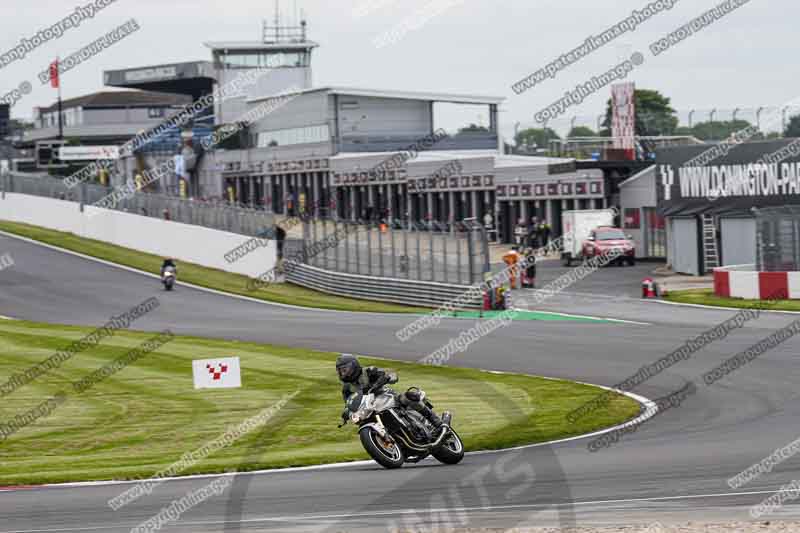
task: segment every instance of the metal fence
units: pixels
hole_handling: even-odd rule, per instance
[[[401,230],[384,224],[347,222],[321,220],[305,223],[303,229],[304,262],[325,270],[376,277],[436,282],[460,285],[469,285],[483,281],[483,273],[490,270],[488,241],[485,230],[481,225],[467,222],[455,224],[450,232],[445,226],[432,225],[411,225]]]
[[[274,225],[274,214],[261,209],[232,206],[224,202],[210,202],[146,193],[137,193],[121,199],[113,208],[121,211],[216,229],[249,236],[256,236]],[[114,192],[114,188],[95,184],[84,183],[69,189],[62,180],[45,175],[35,175],[10,172],[0,176],[0,189],[4,192],[9,192],[54,198],[76,202],[82,210],[84,206],[94,204]]]
[[[784,206],[756,209],[757,263],[758,271],[795,271],[800,270],[800,206]]]
[[[469,299],[463,286],[401,279],[380,278],[333,272],[302,264],[290,270],[286,276],[287,281],[316,290],[346,297],[396,303],[420,307],[430,307],[435,308],[458,299],[463,303],[460,307],[482,309],[482,301],[480,296]]]

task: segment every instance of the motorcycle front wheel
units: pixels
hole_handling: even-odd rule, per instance
[[[388,469],[392,469],[401,467],[405,460],[403,452],[395,442],[383,439],[380,435],[374,428],[368,426],[360,429],[359,433],[360,439],[364,448],[373,459],[382,466]]]
[[[460,438],[454,430],[450,429],[449,430],[450,435],[446,437],[438,449],[432,452],[432,455],[439,461],[445,464],[457,464],[464,458],[464,449],[463,444]]]

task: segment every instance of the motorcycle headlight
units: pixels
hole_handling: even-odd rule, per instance
[[[351,416],[351,420],[355,423],[357,423],[361,420],[367,419],[371,414],[373,410],[369,408],[362,407],[362,408],[355,412]]]

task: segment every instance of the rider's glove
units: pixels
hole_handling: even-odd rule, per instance
[[[385,375],[376,380],[376,381],[369,390],[371,392],[377,392],[381,390],[383,386],[390,382],[388,376],[385,376]]]

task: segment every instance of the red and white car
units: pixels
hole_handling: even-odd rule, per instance
[[[635,264],[635,244],[631,237],[627,235],[619,228],[608,226],[600,226],[591,231],[589,237],[582,243],[582,256],[587,259],[606,254],[614,250],[622,252],[621,257],[616,260],[620,263],[625,262],[632,266]]]

